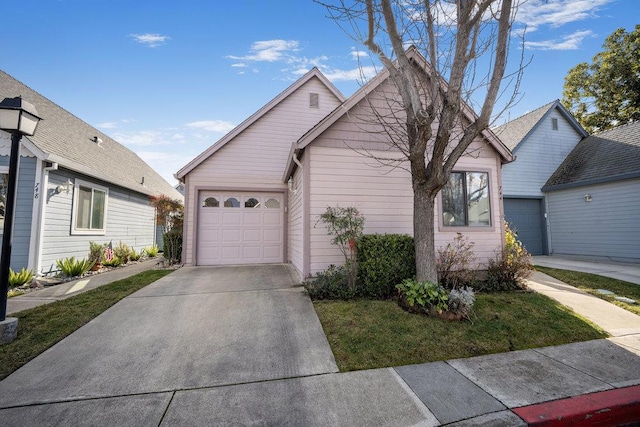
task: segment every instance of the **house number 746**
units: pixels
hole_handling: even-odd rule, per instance
[[[35,183],[34,190],[34,198],[37,199],[39,198],[40,190],[40,183]]]

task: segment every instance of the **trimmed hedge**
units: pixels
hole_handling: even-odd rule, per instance
[[[397,292],[395,286],[404,280],[415,277],[415,251],[413,237],[408,235],[392,234],[371,234],[360,237],[357,242],[358,282],[358,296],[366,298],[385,299],[394,296]]]

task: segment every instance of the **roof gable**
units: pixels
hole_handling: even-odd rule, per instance
[[[313,78],[318,78],[341,103],[345,98],[331,82],[315,67],[303,76],[240,124],[178,171],[175,175],[177,179],[181,180],[190,172],[227,144],[274,108]]]
[[[511,151],[515,152],[523,142],[527,140],[529,136],[533,134],[536,129],[553,110],[557,109],[561,114],[583,138],[589,135],[576,120],[573,116],[562,104],[559,100],[555,100],[504,124],[495,128],[494,132]]]
[[[542,190],[550,191],[577,186],[599,183],[635,177],[640,177],[640,122],[634,122],[585,138],[577,145],[548,180]]]
[[[29,148],[31,143],[37,150],[35,154],[43,160],[55,162],[68,169],[147,195],[158,195],[163,194],[173,198],[183,198],[178,192],[156,172],[132,151],[117,142],[4,72],[0,70],[0,98],[22,96],[37,107],[38,114],[43,118],[34,136],[26,137],[25,145]]]
[[[303,149],[310,144],[325,131],[350,111],[385,82],[389,77],[389,71],[384,69],[370,80],[326,117],[317,124],[300,138],[291,148],[291,154]],[[485,129],[480,133],[494,149],[498,152],[505,162],[511,162],[513,158],[509,150],[490,129]],[[426,71],[430,75],[431,67],[420,53],[413,46],[408,49],[407,53],[410,59],[417,61]],[[286,181],[295,168],[295,162],[291,155],[283,176],[283,181]],[[463,113],[470,121],[474,120],[476,116],[474,111],[465,103],[463,103]],[[443,81],[442,84],[445,88],[447,83]]]

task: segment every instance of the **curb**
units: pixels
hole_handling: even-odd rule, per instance
[[[627,423],[640,422],[640,385],[587,394],[549,402],[512,409],[514,413],[521,417],[530,426],[591,426],[618,425]]]

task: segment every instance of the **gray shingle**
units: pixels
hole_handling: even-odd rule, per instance
[[[508,148],[512,151],[521,143],[530,132],[540,121],[544,117],[548,111],[556,106],[560,102],[556,100],[526,114],[508,122],[492,130]]]
[[[601,182],[635,176],[640,176],[640,122],[635,122],[590,136],[582,140],[567,157],[545,184],[543,191],[556,189],[571,185],[576,185]]]
[[[164,179],[132,151],[117,142],[7,74],[0,70],[0,98],[21,96],[34,105],[42,118],[35,135],[28,138],[38,149],[54,158],[64,159],[58,162],[63,166],[125,188],[149,195],[164,195],[182,200],[182,196]],[[103,141],[99,144],[91,140],[96,136]],[[144,176],[144,187],[141,183]]]

